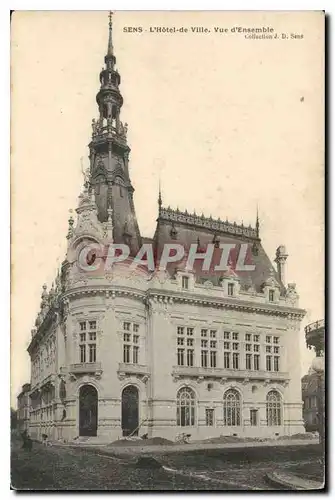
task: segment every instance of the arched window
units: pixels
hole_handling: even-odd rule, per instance
[[[277,391],[273,390],[267,394],[266,403],[267,426],[277,426],[281,425],[282,417],[282,403],[280,394]]]
[[[241,426],[241,398],[239,392],[234,389],[230,389],[225,392],[223,400],[223,418],[225,426]]]
[[[187,426],[195,426],[195,415],[196,397],[194,392],[191,388],[184,387],[179,390],[177,396],[177,425],[182,427]]]

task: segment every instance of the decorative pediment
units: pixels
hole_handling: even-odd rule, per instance
[[[72,248],[77,247],[79,242],[85,239],[96,241],[103,241],[105,234],[104,228],[98,219],[97,212],[97,207],[95,203],[94,194],[85,188],[83,192],[79,197],[79,204],[76,210],[78,216],[76,225],[74,227],[73,219],[70,225],[68,236],[69,244],[69,249]],[[70,263],[72,259],[68,257]]]

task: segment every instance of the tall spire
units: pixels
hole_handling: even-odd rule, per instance
[[[113,56],[113,51],[112,32],[112,17],[113,13],[111,10],[109,13],[109,36],[108,43],[107,56]]]
[[[98,108],[98,118],[92,121],[92,139],[89,145],[90,151],[90,172],[88,186],[94,193],[95,200],[98,211],[98,218],[100,222],[109,224],[113,223],[113,242],[118,243],[124,242],[124,234],[130,239],[131,255],[136,255],[141,245],[141,237],[136,217],[133,196],[133,189],[129,174],[129,158],[130,148],[127,143],[127,123],[123,124],[120,118],[123,99],[120,90],[121,77],[115,66],[116,60],[113,45],[112,34],[113,28],[112,17],[113,13],[109,12],[109,31],[107,52],[104,58],[105,64],[99,75],[100,87],[96,97]],[[127,231],[123,228],[128,224]]]

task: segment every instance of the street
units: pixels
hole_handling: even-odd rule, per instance
[[[55,446],[46,447],[35,442],[32,451],[22,450],[20,441],[12,441],[12,467],[11,482],[12,488],[20,490],[171,490],[244,490],[261,489],[272,490],[277,489],[267,483],[265,479],[266,473],[278,468],[291,471],[300,469],[304,473],[319,475],[318,449],[313,445],[300,447],[290,447],[280,450],[276,449],[240,451],[207,450],[187,453],[152,454],[164,467],[159,469],[141,468],[136,465],[136,461],[133,457],[119,458],[112,456],[112,450],[107,451]],[[109,452],[109,456],[104,455]]]

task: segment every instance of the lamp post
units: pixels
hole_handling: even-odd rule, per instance
[[[312,369],[316,372],[317,376],[317,409],[318,423],[319,441],[323,450],[324,440],[324,389],[322,386],[322,379],[324,376],[324,372],[325,368],[324,363],[324,357],[318,356],[312,361]]]

